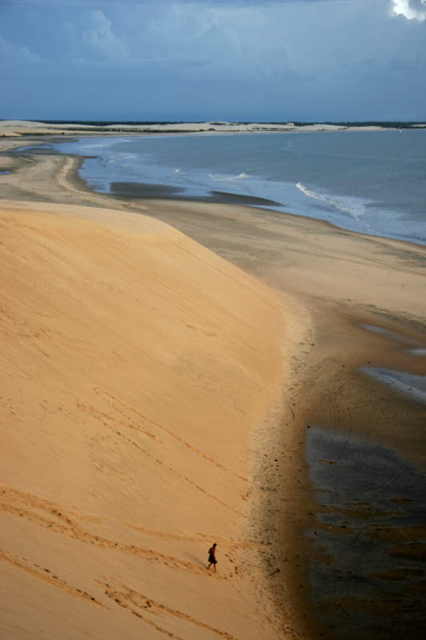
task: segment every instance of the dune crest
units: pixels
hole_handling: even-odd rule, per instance
[[[268,600],[260,603],[251,583],[249,555],[262,544],[245,534],[246,511],[252,489],[250,439],[281,391],[283,367],[283,318],[277,293],[164,223],[142,216],[73,206],[3,203],[0,215],[2,244],[1,335],[2,403],[4,442],[1,554],[5,582],[3,632],[8,638],[85,637],[204,639],[278,637],[278,621]],[[207,549],[214,540],[218,543],[218,574],[206,572]]]

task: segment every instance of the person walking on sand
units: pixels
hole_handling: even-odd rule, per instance
[[[208,560],[209,565],[208,563],[207,569],[211,569],[210,568],[212,564],[214,567],[214,571],[216,571],[216,567],[217,561],[215,556],[217,544],[215,543],[214,543],[207,553],[209,553]]]

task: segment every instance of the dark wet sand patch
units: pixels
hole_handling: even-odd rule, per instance
[[[420,594],[426,594],[426,582],[424,579],[423,581],[409,585],[408,589],[413,592],[416,592]]]
[[[123,182],[111,182],[110,189],[112,195],[130,199],[136,198],[145,199],[181,200],[199,202],[205,202],[225,204],[236,204],[250,206],[282,206],[281,204],[267,199],[262,198],[212,190],[208,196],[191,196],[184,188],[168,185],[143,183]]]
[[[185,191],[183,188],[173,186],[144,183],[120,182],[112,182],[110,186],[112,195],[128,198],[168,199],[174,199]]]
[[[58,150],[53,147],[52,144],[60,142],[62,143],[65,142],[73,142],[75,141],[69,138],[66,139],[63,138],[59,139],[51,139],[48,143],[36,144],[32,145],[32,144],[23,145],[17,149],[7,152],[8,155],[17,156],[28,155],[32,156],[49,155],[59,156],[64,155]],[[73,154],[66,154],[67,156],[71,156]]]
[[[373,578],[377,578],[381,580],[406,580],[407,577],[414,576],[414,577],[423,576],[423,571],[419,569],[420,570],[405,568],[403,569],[373,574],[372,575]]]
[[[392,449],[316,427],[311,427],[306,440],[306,453],[318,502],[317,525],[307,532],[312,551],[310,576],[311,595],[318,618],[325,626],[330,638],[349,640],[376,638],[396,639],[401,637],[402,629],[404,638],[418,638],[420,630],[426,623],[425,593],[423,586],[426,580],[426,476]],[[332,459],[336,465],[326,464]]]
[[[426,536],[423,542],[415,543],[406,543],[401,545],[397,545],[390,548],[390,552],[393,556],[397,557],[410,559],[415,560],[420,560],[426,563]]]

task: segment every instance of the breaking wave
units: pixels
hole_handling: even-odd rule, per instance
[[[324,194],[318,193],[307,187],[300,182],[295,185],[304,195],[310,198],[324,203],[336,209],[347,213],[357,221],[360,217],[365,214],[365,208],[362,203],[351,198],[337,197],[330,197]]]
[[[224,177],[220,177],[213,174],[209,174],[210,178],[214,181],[217,182],[232,182],[235,180],[239,180],[244,179],[249,177],[246,173],[242,173],[236,176]]]

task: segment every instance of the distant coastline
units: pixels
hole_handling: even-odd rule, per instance
[[[394,129],[400,130],[416,128],[426,128],[426,123],[416,122],[383,122],[379,121],[330,123],[308,123],[294,122],[280,123],[276,122],[268,123],[215,121],[207,122],[177,122],[93,121],[89,120],[81,121],[62,121],[50,120],[40,121],[18,120],[0,120],[0,137],[10,137],[44,135],[101,135],[122,133],[131,134],[166,134],[227,133],[306,132],[363,131],[376,131]]]

